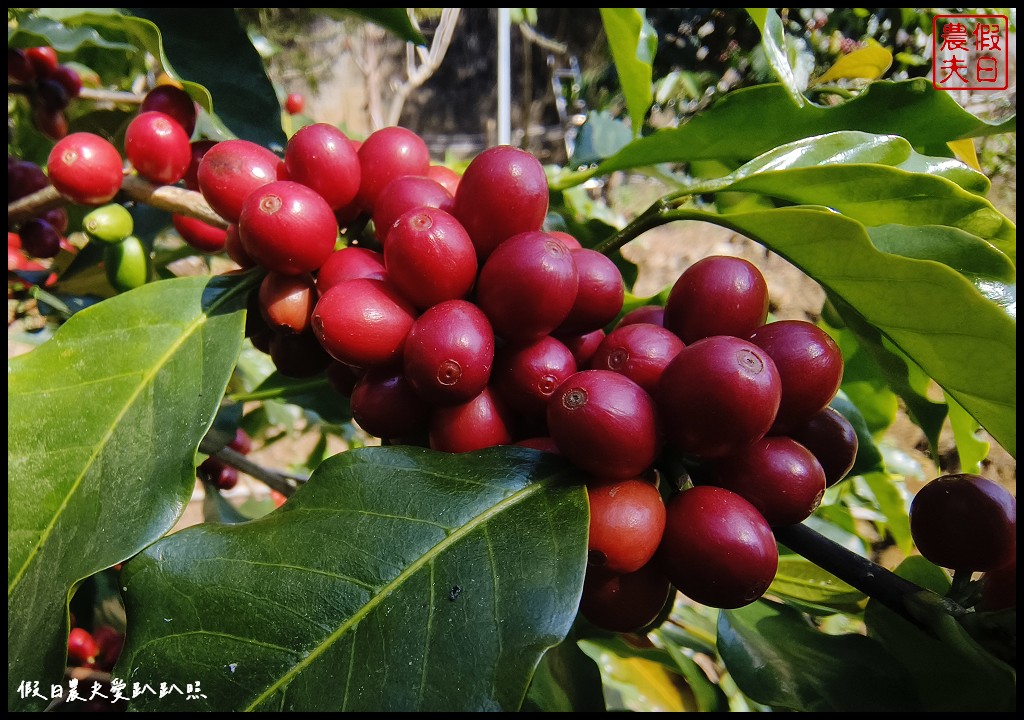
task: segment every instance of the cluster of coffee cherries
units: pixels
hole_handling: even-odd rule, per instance
[[[71,628],[68,638],[67,656],[68,666],[95,669],[108,672],[112,670],[121,652],[124,641],[124,634],[112,626],[106,624],[97,626],[91,631],[76,624]]]
[[[210,484],[218,490],[230,490],[236,486],[239,480],[239,471],[234,467],[227,464],[216,456],[212,455],[201,462],[197,469],[198,477],[205,482]],[[235,432],[235,437],[228,442],[227,447],[243,455],[247,455],[251,452],[253,445],[251,436],[243,429],[239,427]]]
[[[32,123],[42,133],[55,141],[68,134],[68,123],[65,111],[71,101],[79,95],[82,89],[82,81],[78,72],[71,66],[60,63],[56,50],[48,45],[25,48],[8,48],[8,61],[9,92],[13,89],[25,95],[30,104]]]

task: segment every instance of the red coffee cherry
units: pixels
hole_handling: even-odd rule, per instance
[[[191,138],[196,124],[198,112],[196,103],[184,89],[171,85],[166,84],[157,86],[148,91],[139,110],[140,114],[146,112],[155,111],[163,113],[171,118],[183,131],[187,137]]]
[[[403,373],[395,368],[370,369],[356,381],[351,392],[351,409],[353,418],[367,433],[383,439],[399,438],[425,431],[428,425],[431,408],[415,391]]]
[[[58,66],[59,62],[58,56],[56,50],[50,46],[36,46],[23,49],[25,56],[33,68],[35,77],[41,78],[48,76],[55,71]]]
[[[405,341],[416,316],[416,309],[389,283],[381,279],[358,278],[339,283],[320,295],[312,316],[314,332],[327,352],[338,361],[357,367],[366,368],[400,363]]]
[[[445,452],[463,453],[511,443],[513,422],[508,410],[501,399],[488,387],[474,398],[462,404],[441,406],[434,409],[429,425],[429,445],[432,449]]]
[[[225,249],[227,238],[227,230],[207,223],[194,217],[172,213],[172,223],[176,230],[190,246],[204,253],[219,253]]]
[[[549,203],[549,193],[546,175],[540,161],[529,152],[510,146],[496,146],[483,151],[470,162],[462,176],[456,193],[453,213],[464,226],[472,239],[481,262],[485,261],[502,242],[517,234],[540,230],[546,217]]]
[[[305,100],[303,95],[296,92],[288,94],[285,101],[285,106],[286,112],[292,115],[300,114],[304,109]]]
[[[782,386],[780,406],[772,430],[777,433],[784,433],[802,423],[829,404],[838,391],[842,378],[844,364],[840,348],[826,332],[810,322],[799,320],[781,320],[761,326],[752,333],[749,340],[765,350],[772,359],[779,373]]]
[[[403,215],[412,210],[424,207],[439,208],[450,214],[454,203],[452,194],[430,177],[409,175],[396,178],[387,184],[380,194],[374,207],[373,214],[374,233],[379,242],[385,243],[394,223]],[[474,267],[476,261],[474,248]]]
[[[469,236],[454,216],[439,208],[421,206],[408,211],[395,220],[389,231],[383,254],[389,280],[420,309],[425,309],[442,302],[467,297],[476,280],[478,268],[476,254]],[[382,195],[379,206],[385,201]]]
[[[248,254],[242,245],[239,229],[237,223],[232,223],[227,228],[225,234],[224,249],[229,258],[239,265],[242,268],[248,268],[255,267],[256,263]]]
[[[332,362],[332,358],[324,349],[315,335],[309,332],[301,333],[276,332],[270,331],[268,353],[278,372],[285,377],[296,379],[315,377],[325,372]]]
[[[347,246],[334,251],[323,264],[317,273],[316,278],[318,291],[322,294],[335,285],[346,280],[361,278],[386,279],[387,273],[383,254],[372,249],[356,246]]]
[[[616,328],[631,324],[642,323],[648,323],[664,327],[664,319],[665,311],[664,307],[657,305],[645,305],[633,309],[625,313],[616,324]]]
[[[491,321],[496,335],[510,342],[529,342],[551,333],[567,316],[575,301],[578,285],[576,266],[569,251],[561,241],[544,232],[535,231],[518,234],[505,240],[490,256],[481,268],[476,289],[476,301]]]
[[[557,447],[552,438],[548,436],[537,436],[520,440],[513,443],[516,446],[529,448],[555,454],[560,454]]]
[[[555,334],[580,334],[602,328],[617,317],[623,306],[625,287],[620,271],[612,260],[599,252],[586,248],[577,248],[569,250],[577,268],[578,286],[576,298],[568,315],[555,330]]]
[[[831,487],[845,478],[852,469],[855,463],[859,446],[859,442],[855,429],[847,418],[834,408],[826,407],[789,433],[788,435],[812,452],[822,467],[825,474],[826,487]]]
[[[130,121],[125,134],[125,154],[139,175],[155,183],[162,184],[174,184],[183,178],[191,162],[192,152],[189,137],[178,123],[170,116],[160,112],[150,111],[138,114]]]
[[[67,647],[68,664],[75,666],[89,665],[95,661],[100,649],[98,644],[90,632],[80,627],[75,627],[70,630]]]
[[[587,489],[590,508],[589,539],[589,564],[620,573],[635,572],[652,560],[659,546],[665,527],[665,505],[658,489],[652,482],[639,478],[620,480],[607,480],[596,478],[587,481]]]
[[[301,128],[288,140],[284,155],[284,163],[289,179],[307,186],[319,193],[333,210],[337,210],[351,203],[355,198],[360,186],[361,172],[359,157],[349,138],[335,126],[324,123],[315,123]]]
[[[277,180],[277,170],[281,159],[267,148],[248,140],[232,139],[219,142],[207,150],[199,164],[196,176],[199,190],[215,212],[231,223],[237,223],[241,214],[243,203],[252,191],[264,185]]]
[[[635,572],[627,573],[617,573],[591,565],[587,567],[579,609],[582,616],[593,625],[607,631],[621,633],[639,632],[654,623],[676,596],[676,591],[657,562],[651,562]]]
[[[247,455],[251,452],[253,444],[251,436],[242,428],[238,427],[236,430],[235,436],[228,444],[227,446],[243,455]]]
[[[910,503],[910,528],[915,543],[921,554],[932,563],[956,571],[992,571],[1015,559],[1016,535],[1016,499],[1009,491],[997,482],[979,475],[962,473],[944,475],[933,480],[920,489]]]
[[[308,273],[319,269],[334,251],[338,233],[338,227],[333,213],[323,198],[312,189],[294,181],[276,181],[259,187],[248,196],[243,204],[238,223],[243,248],[248,256],[265,269],[288,274]]]
[[[762,514],[769,525],[778,526],[797,524],[808,518],[819,506],[826,487],[824,471],[813,454],[793,439],[786,437],[765,437],[750,445],[712,463],[707,484],[728,489],[744,497]]]
[[[766,321],[768,308],[768,294],[767,283],[758,268],[750,262],[738,257],[717,255],[703,258],[681,273],[671,289],[665,307],[664,325],[688,344],[705,337],[724,335],[747,338]]]
[[[120,189],[123,177],[123,161],[119,152],[111,143],[98,135],[87,132],[77,132],[66,136],[55,144],[49,155],[47,163],[47,174],[54,186],[65,198],[74,203],[89,206],[97,206],[109,203]]]
[[[620,374],[604,370],[584,370],[576,373],[565,380],[555,392],[547,406],[548,428],[561,453],[573,463],[596,477],[622,479],[639,476],[650,468],[660,448],[658,422],[654,401],[649,394],[633,381]]]
[[[668,442],[682,452],[709,459],[727,456],[763,437],[773,424],[781,398],[781,381],[773,362],[765,351],[747,340],[725,335],[705,338],[685,346],[664,369],[656,395]]]
[[[437,182],[445,188],[451,195],[453,199],[462,176],[453,169],[443,165],[432,164],[427,171],[426,176]]]
[[[50,110],[41,106],[36,106],[32,112],[32,123],[39,131],[47,137],[53,140],[59,140],[67,136],[69,128],[67,117],[63,110]]]
[[[370,134],[358,149],[361,172],[361,181],[357,197],[357,201],[364,211],[373,213],[377,199],[388,183],[396,178],[408,175],[424,176],[430,165],[429,149],[423,139],[413,131],[402,127],[393,126],[379,129]]]
[[[729,609],[745,606],[762,597],[773,581],[778,568],[778,550],[770,525],[751,503],[732,491],[712,486],[697,486],[676,495],[667,504],[666,526],[662,542],[657,555],[668,578],[679,591],[694,601],[714,608]]]
[[[414,321],[407,335],[403,352],[404,372],[410,384],[421,398],[430,404],[445,405],[464,403],[479,395],[489,383],[494,356],[494,336],[487,318],[477,306],[465,300],[449,300],[430,307]]]
[[[295,333],[303,333],[311,330],[311,317],[318,298],[315,282],[310,274],[288,275],[271,271],[266,274],[259,287],[258,296],[260,313],[269,328],[276,332]]]
[[[622,374],[631,379],[653,395],[657,392],[658,383],[665,368],[685,345],[675,334],[661,326],[648,323],[635,323],[618,327],[606,335],[590,360],[591,369],[610,370]]]
[[[191,157],[189,166],[183,178],[185,187],[191,190],[199,191],[198,176],[198,168],[204,156],[219,141],[209,140],[198,140],[190,143],[190,149]]]
[[[550,336],[545,336],[536,341],[525,345],[505,346],[496,353],[495,363],[492,375],[495,388],[509,406],[524,420],[546,423],[546,413],[548,401],[559,386],[579,369],[570,350],[560,341]]]
[[[581,335],[558,335],[558,339],[570,349],[576,361],[578,368],[589,368],[594,355],[607,335],[603,328]]]

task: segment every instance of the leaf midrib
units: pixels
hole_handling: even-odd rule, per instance
[[[440,555],[450,547],[477,529],[493,517],[546,488],[553,476],[549,476],[531,483],[500,501],[461,526],[430,549],[400,573],[314,649],[247,706],[243,709],[248,712],[253,711],[323,654],[350,629],[359,623],[396,589],[425,565]]]
[[[8,591],[9,599],[27,573],[34,560],[50,537],[63,513],[99,456],[103,453],[115,431],[145,388],[149,387],[158,372],[164,368],[174,354],[207,320],[210,314],[234,296],[240,286],[228,290],[190,323],[186,327],[180,336],[159,358],[150,371],[144,373],[135,391],[127,398],[119,412],[115,416],[92,454],[87,460],[81,472],[75,479],[50,521],[43,530],[38,541],[28,554],[25,561],[9,584]]]

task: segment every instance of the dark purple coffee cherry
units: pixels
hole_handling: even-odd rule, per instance
[[[768,308],[768,294],[767,283],[758,268],[747,260],[734,256],[716,255],[703,258],[682,272],[671,289],[665,307],[664,325],[688,344],[705,337],[724,335],[747,338],[766,321]]]
[[[587,567],[580,604],[580,614],[594,626],[610,632],[625,633],[637,632],[655,622],[669,603],[675,599],[676,592],[658,563],[651,562],[635,572],[619,573],[591,565]]]
[[[834,408],[826,407],[787,434],[812,452],[820,463],[825,474],[826,487],[831,487],[845,478],[852,469],[855,463],[859,446],[859,442],[855,429],[847,418]]]

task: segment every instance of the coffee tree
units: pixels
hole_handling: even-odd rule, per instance
[[[990,183],[964,152],[965,140],[1016,130],[976,118],[925,80],[883,81],[877,63],[845,63],[830,78],[859,81],[812,102],[792,74],[778,15],[751,8],[775,82],[734,90],[677,127],[654,130],[644,123],[652,103],[651,39],[636,9],[600,10],[625,100],[625,118],[595,117],[584,164],[545,167],[531,153],[507,145],[486,149],[454,173],[409,128],[387,127],[359,139],[312,120],[286,135],[303,108],[276,91],[232,9],[178,13],[9,9],[9,301],[34,301],[46,321],[33,350],[8,359],[9,709],[480,711],[646,709],[736,710],[1011,710],[1015,708],[1015,496],[980,472],[989,448],[979,429],[1015,458],[1015,225],[986,199]],[[684,220],[722,226],[763,245],[818,283],[827,298],[818,321],[779,320],[769,313],[769,282],[754,263],[722,254],[704,257],[653,298],[633,294],[636,270],[619,251],[648,230]],[[880,443],[901,405],[938,458],[939,433],[951,426],[958,452],[910,503],[899,460]],[[247,457],[275,417],[299,411],[324,437],[302,478],[259,466]],[[671,190],[628,223],[612,224],[583,184],[624,171],[656,173]],[[278,507],[234,507],[220,493],[236,486],[239,469],[270,485]],[[206,522],[173,532],[199,478],[204,484]],[[424,41],[402,11],[364,15],[414,43]],[[905,558],[892,572],[879,564],[879,541]],[[327,453],[328,435],[347,437],[348,450]],[[182,258],[202,258],[202,272],[180,272]]]

